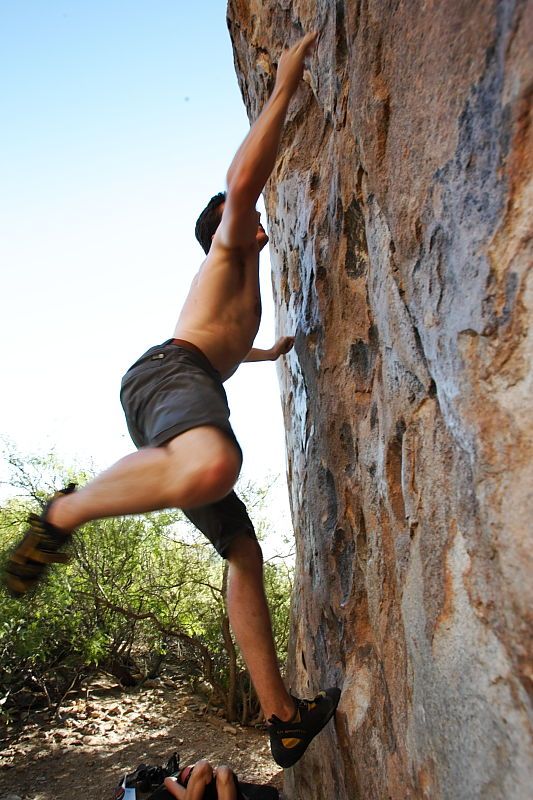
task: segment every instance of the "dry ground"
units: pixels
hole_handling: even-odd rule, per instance
[[[242,780],[282,786],[282,772],[271,759],[266,733],[255,729],[229,725],[213,711],[206,710],[203,701],[190,693],[184,684],[171,680],[151,683],[150,688],[123,689],[111,680],[101,677],[91,683],[86,690],[70,696],[61,709],[60,718],[53,718],[48,712],[36,712],[28,716],[22,728],[14,724],[4,731],[0,740],[0,800],[15,796],[21,800],[71,800],[80,796],[87,800],[111,800],[121,774],[132,771],[141,763],[164,765],[174,751],[178,750],[183,766],[205,757],[215,765],[224,763],[230,765]]]

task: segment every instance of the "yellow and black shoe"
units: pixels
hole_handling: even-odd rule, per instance
[[[340,699],[341,692],[336,686],[320,692],[313,700],[306,700],[293,697],[296,707],[296,713],[292,720],[285,722],[273,715],[268,721],[268,728],[270,736],[271,752],[276,763],[284,769],[293,766],[301,757],[314,737],[321,731],[334,714]]]
[[[69,556],[61,551],[68,542],[70,537],[45,520],[50,507],[57,497],[72,493],[75,489],[75,484],[71,483],[64,489],[56,493],[50,500],[41,515],[31,514],[28,519],[29,527],[24,536],[8,557],[3,577],[4,582],[11,595],[15,597],[21,597],[34,587],[41,578],[49,565],[53,563],[65,563],[69,560]]]

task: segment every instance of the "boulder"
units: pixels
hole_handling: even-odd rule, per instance
[[[333,683],[343,688],[336,724],[329,725],[286,779],[290,799],[365,800],[416,798],[520,800],[528,796],[533,779],[531,693],[532,524],[533,380],[531,209],[532,204],[531,89],[532,3],[519,0],[449,0],[440,3],[409,0],[229,0],[228,19],[237,75],[250,120],[254,121],[270,94],[281,49],[311,29],[320,31],[320,40],[288,115],[278,162],[265,191],[278,330],[296,336],[296,345],[279,370],[287,435],[288,479],[297,546],[297,567],[289,670],[292,689],[305,697]]]

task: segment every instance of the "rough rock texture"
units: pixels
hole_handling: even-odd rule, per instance
[[[296,345],[281,376],[287,435],[289,481],[299,555],[290,668],[293,688],[305,694],[335,682],[344,688],[339,715],[286,778],[290,798],[336,800],[422,798],[526,800],[532,786],[531,645],[532,572],[533,340],[530,326],[533,303],[530,215],[532,206],[531,59],[533,5],[519,0],[335,0],[230,0],[228,14],[238,76],[251,121],[256,118],[271,89],[281,47],[311,28],[321,32],[318,50],[290,111],[280,159],[266,192],[279,331],[296,333]]]

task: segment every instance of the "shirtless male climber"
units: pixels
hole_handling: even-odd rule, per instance
[[[5,577],[8,590],[20,597],[36,584],[51,562],[67,560],[62,550],[74,529],[91,520],[179,507],[229,562],[227,603],[231,623],[268,723],[273,758],[281,767],[290,767],[299,759],[311,741],[334,714],[340,695],[339,688],[326,689],[313,700],[296,699],[287,692],[279,671],[263,584],[262,553],[244,505],[232,490],[241,468],[242,454],[231,427],[223,383],[243,361],[273,360],[291,348],[294,340],[285,336],[269,351],[251,348],[260,323],[259,253],[269,240],[254,206],[274,167],[288,106],[302,78],[305,58],[317,40],[317,33],[309,33],[281,56],[273,93],[236,154],[227,173],[227,192],[213,197],[198,219],[195,232],[207,256],[193,281],[171,340],[151,348],[134,363],[122,379],[121,398],[131,436],[138,450],[124,458],[74,493],[72,485],[53,497],[40,516],[31,515],[29,529],[8,560]]]

